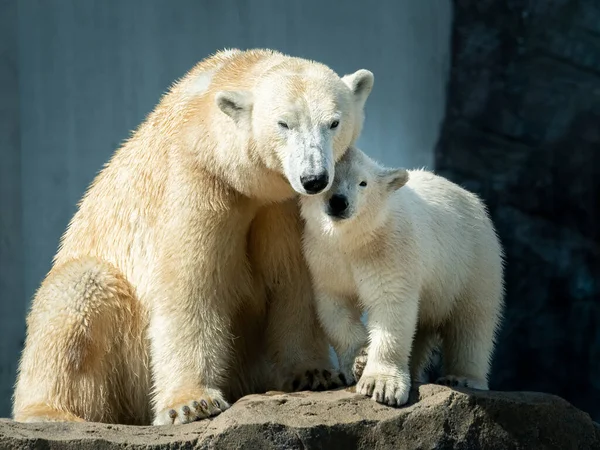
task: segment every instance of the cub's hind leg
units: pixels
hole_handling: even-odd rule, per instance
[[[27,336],[19,367],[13,402],[13,418],[21,422],[54,421],[87,421],[140,424],[149,422],[147,352],[143,341],[144,317],[131,285],[115,267],[96,258],[87,257],[71,260],[53,268],[37,292],[27,319]]]
[[[410,359],[410,372],[413,383],[417,382],[424,383],[428,381],[425,375],[426,370],[430,367],[433,352],[437,345],[439,345],[437,331],[427,327],[419,326],[415,334]]]
[[[484,282],[490,280],[483,280],[470,287],[458,300],[453,313],[446,324],[442,328],[444,376],[437,380],[437,384],[488,390],[488,379],[495,343],[495,338],[501,319],[502,297],[502,289],[500,284],[491,284]]]

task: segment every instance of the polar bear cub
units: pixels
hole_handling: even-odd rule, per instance
[[[382,167],[357,148],[351,148],[336,165],[334,181],[330,190],[319,195],[301,197],[301,211],[306,224],[304,234],[304,252],[313,278],[319,319],[338,357],[341,371],[350,383],[358,379],[357,392],[389,405],[402,405],[408,401],[411,379],[417,378],[427,363],[434,345],[441,341],[445,374],[437,383],[487,390],[490,364],[503,306],[503,252],[491,220],[482,201],[475,195],[444,178],[423,170],[394,169]],[[359,318],[367,311],[366,328]]]

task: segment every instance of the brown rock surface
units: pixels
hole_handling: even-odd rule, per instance
[[[591,420],[590,416],[558,397],[546,394],[527,392],[482,392],[452,389],[434,385],[422,385],[413,391],[410,406],[398,409],[382,406],[349,390],[310,393],[253,395],[241,399],[225,413],[211,420],[181,426],[139,427],[92,423],[86,424],[19,424],[6,419],[0,419],[0,449],[75,449],[80,450],[103,449],[351,449],[561,449],[600,449],[600,427]]]

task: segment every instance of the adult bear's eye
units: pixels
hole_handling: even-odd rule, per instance
[[[289,129],[288,124],[282,121],[279,121],[278,124],[281,128],[285,129]]]
[[[359,186],[364,187],[366,187],[367,186],[367,182],[365,181],[361,181],[359,184]]]
[[[331,123],[330,128],[333,129],[337,128],[339,126],[339,122],[340,121],[336,120]]]

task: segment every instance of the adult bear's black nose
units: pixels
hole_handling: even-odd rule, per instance
[[[330,197],[329,204],[330,215],[337,217],[343,216],[348,207],[348,202],[347,198],[343,195],[335,194]]]
[[[324,190],[328,183],[329,179],[327,171],[316,175],[309,175],[301,176],[300,179],[301,183],[305,190],[309,194],[316,194]]]

